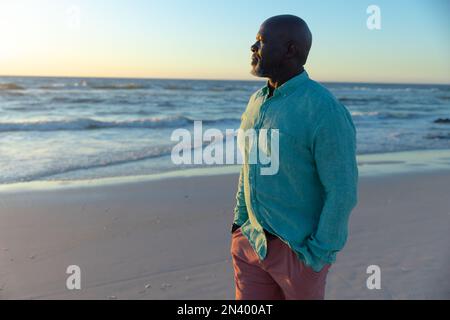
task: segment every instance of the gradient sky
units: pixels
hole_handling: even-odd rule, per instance
[[[313,47],[306,68],[313,78],[322,81],[403,82],[412,83],[450,83],[450,0],[372,0],[333,0],[325,1],[309,0],[261,1],[197,0],[16,0],[0,0],[0,75],[92,76],[107,77],[240,79],[254,79],[250,74],[250,47],[262,21],[273,15],[287,13],[298,15],[306,20],[313,32]],[[366,28],[367,8],[372,3],[381,8],[382,29],[371,31]],[[79,28],[73,17],[77,9],[80,13]]]

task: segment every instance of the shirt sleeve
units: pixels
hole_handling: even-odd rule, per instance
[[[236,205],[234,211],[234,219],[233,223],[237,225],[242,226],[248,219],[248,214],[245,200],[244,189],[244,175],[243,168],[242,166],[240,173],[237,193],[236,194]]]
[[[346,243],[348,232],[348,222],[350,214],[357,202],[357,194],[358,172],[356,156],[356,131],[349,112],[344,106],[339,105],[321,118],[314,132],[312,150],[319,178],[324,188],[325,197],[317,228],[313,234],[306,240],[306,245],[314,260],[314,265],[322,267],[335,261],[336,253],[342,249]]]

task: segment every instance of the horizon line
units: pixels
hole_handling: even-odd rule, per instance
[[[14,78],[21,78],[19,77],[28,78],[64,78],[68,79],[73,78],[100,79],[113,79],[136,80],[176,80],[199,81],[233,81],[256,82],[264,82],[268,80],[262,79],[237,79],[215,78],[195,78],[161,77],[135,77],[105,76],[69,76],[61,75],[57,76],[47,75],[0,75],[0,78],[5,78],[9,77]],[[398,85],[450,85],[450,82],[399,82],[357,81],[346,81],[330,80],[324,81],[316,79],[317,82],[322,83],[340,83],[375,84]]]

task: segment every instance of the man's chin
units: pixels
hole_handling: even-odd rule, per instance
[[[260,77],[265,77],[265,76],[261,69],[256,66],[255,67],[254,66],[250,72],[253,76]]]

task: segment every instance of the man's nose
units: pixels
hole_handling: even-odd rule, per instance
[[[251,51],[254,53],[256,53],[257,52],[259,48],[257,44],[258,43],[254,43],[251,47]]]

